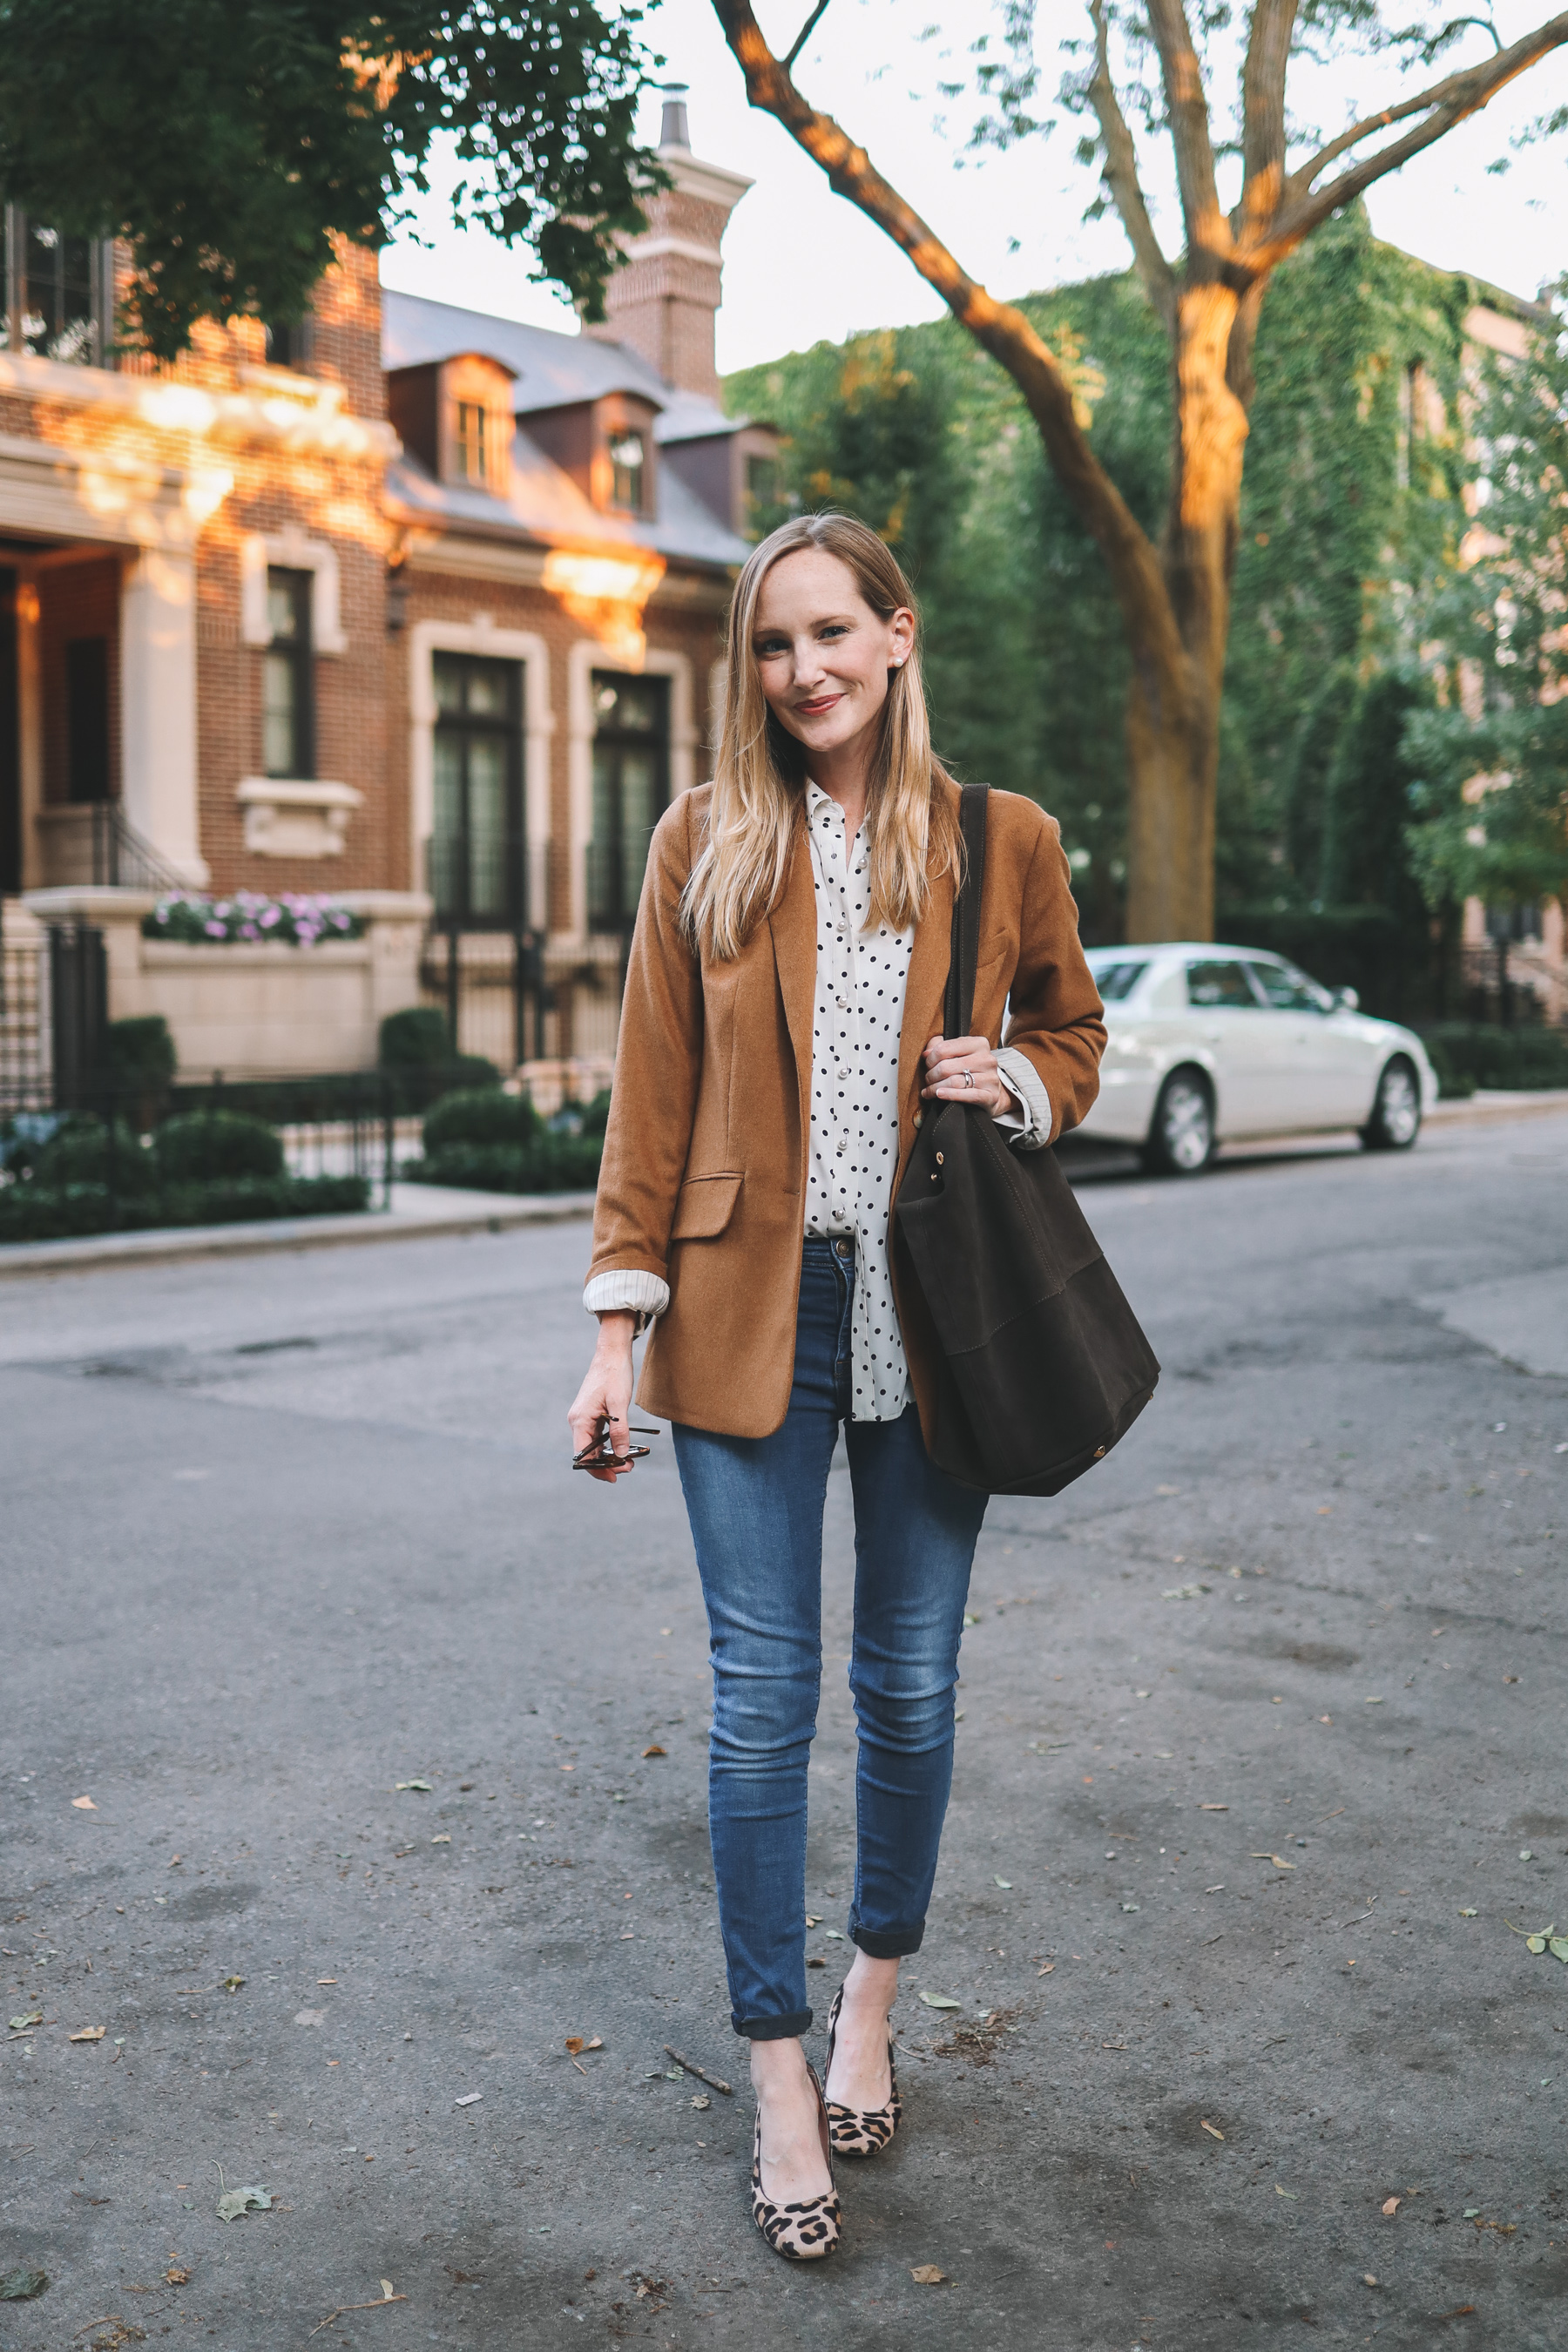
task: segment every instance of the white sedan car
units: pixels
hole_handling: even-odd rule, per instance
[[[1088,961],[1104,1004],[1109,1036],[1097,1101],[1077,1133],[1137,1146],[1151,1170],[1186,1176],[1201,1172],[1223,1141],[1308,1131],[1356,1129],[1368,1149],[1405,1150],[1415,1144],[1424,1115],[1437,1097],[1437,1080],[1418,1036],[1405,1027],[1360,1013],[1353,990],[1328,991],[1276,954],[1239,947],[1178,942],[1089,950]]]

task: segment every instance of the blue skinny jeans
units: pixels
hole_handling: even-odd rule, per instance
[[[850,1420],[851,1243],[805,1242],[794,1379],[786,1420],[772,1436],[753,1441],[675,1425],[674,1442],[709,1619],[715,1698],[710,1752],[710,1834],[735,2031],[754,2040],[801,2036],[813,2021],[805,1987],[805,1903],[808,1763],[820,1686],[822,1536],[826,1485],[839,1423],[844,1422],[856,1520],[855,1615],[850,1681],[858,1730],[857,1858],[847,1933],[871,1957],[897,1958],[920,1948],[952,1779],[954,1689],[970,1570],[987,1497],[958,1485],[929,1461],[913,1404],[891,1423]]]

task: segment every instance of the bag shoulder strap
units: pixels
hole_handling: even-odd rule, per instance
[[[951,1038],[970,1034],[978,955],[985,857],[989,786],[971,783],[961,788],[960,828],[964,857],[963,877],[954,900],[948,982],[944,1014],[944,1034]]]

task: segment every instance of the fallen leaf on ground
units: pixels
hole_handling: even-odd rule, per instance
[[[1553,1936],[1548,1938],[1548,1948],[1552,1955],[1561,1962],[1568,1963],[1568,1937]]]
[[[1054,1961],[1046,1964],[1039,1969],[1037,1974],[1042,1977],[1054,1971],[1056,1964]]]
[[[1277,1853],[1251,1853],[1248,1858],[1257,1859],[1268,1859],[1276,1867],[1288,1871],[1292,1871],[1296,1868],[1295,1864],[1285,1860]]]
[[[644,1759],[667,1756],[668,1751],[664,1747],[657,1743],[651,1743],[641,1751]]]
[[[1379,2283],[1375,2275],[1371,2273],[1365,2273],[1363,2278],[1363,2284],[1370,2287],[1375,2287]]]
[[[1226,2137],[1223,2132],[1206,2119],[1201,2119],[1199,2127],[1217,2141],[1224,2142]]]
[[[921,2002],[933,2009],[944,2011],[959,2009],[962,2005],[958,2000],[921,1989],[919,1997]]]
[[[481,2092],[469,2093],[455,2098],[454,2105],[458,2107],[466,2107],[481,2100],[483,2095]]]
[[[584,2048],[584,2039],[580,2035],[570,2035],[565,2037],[564,2047],[569,2054],[576,2055]]]
[[[948,2276],[937,2264],[923,2264],[911,2269],[910,2275],[915,2283],[926,2285],[949,2283]]]
[[[322,1977],[316,1980],[318,1987],[337,1987],[339,1979]],[[243,1981],[243,1979],[236,1979],[233,1981]]]
[[[102,2026],[82,2028],[68,2037],[71,2042],[97,2043],[105,2037],[106,2028]]]
[[[227,2192],[218,2200],[216,2208],[218,2217],[227,2222],[238,2218],[249,2210],[269,2210],[273,2201],[269,2190],[263,2187],[251,2186]]]
[[[1275,2193],[1281,2198],[1294,2201],[1298,2201],[1295,2192],[1289,2192],[1277,2183],[1275,2187]]]
[[[1479,1916],[1478,1911],[1474,1906],[1461,1909],[1458,1916],[1467,1918],[1471,1918]]]
[[[701,2112],[709,2111],[711,2104],[710,2097],[705,2095],[699,2095],[692,2097],[690,2104],[693,2109]]]
[[[1012,1891],[1012,1883],[997,1875],[994,1879],[995,1885],[1005,1891]]]
[[[178,2286],[188,2283],[190,2275],[188,2269],[174,2266],[165,2273],[166,2281],[170,2285]]]
[[[813,1956],[806,1958],[805,1965],[807,1969],[824,1969],[827,1966],[826,1959],[820,1957]]]
[[[12,2016],[8,2021],[10,2032],[22,2032],[42,2023],[44,2012],[40,2010],[29,2013]]]
[[[1384,2201],[1381,2210],[1384,2216],[1391,2218],[1395,2215],[1402,2200],[1399,2197],[1394,2196]]]
[[[242,1989],[247,1980],[240,1975],[231,1975],[224,1979],[224,1990],[232,1994]]]
[[[845,1940],[844,1932],[826,1927],[823,1932],[826,1937],[834,1940]]]
[[[413,1779],[394,1784],[396,1790],[428,1793],[433,1792],[431,1783],[422,1779]]]
[[[1367,1696],[1364,1701],[1365,1705],[1372,1706],[1381,1705],[1385,1702],[1382,1696]]]
[[[819,1916],[808,1914],[805,1916],[805,1924],[807,1928],[814,1928],[821,1925],[821,1920]]]
[[[41,2270],[25,2266],[15,2268],[0,2275],[0,2300],[28,2300],[41,2294],[49,2284],[48,2275]]]
[[[1198,1810],[1215,1811],[1223,1811],[1230,1810],[1227,1803],[1200,1802]]]
[[[89,1795],[83,1795],[70,1801],[73,1809],[85,1810],[97,1810],[96,1805]]]
[[[441,1843],[448,1843],[452,1842],[450,1833],[437,1833],[430,1840],[431,1844]]]
[[[965,1612],[963,1618],[963,1624],[966,1627],[972,1627],[978,1626],[982,1621],[980,1615],[973,1612]]]

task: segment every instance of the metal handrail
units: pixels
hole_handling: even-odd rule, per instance
[[[166,892],[186,888],[185,879],[131,825],[117,802],[103,801],[91,803],[91,862],[93,885]]]

